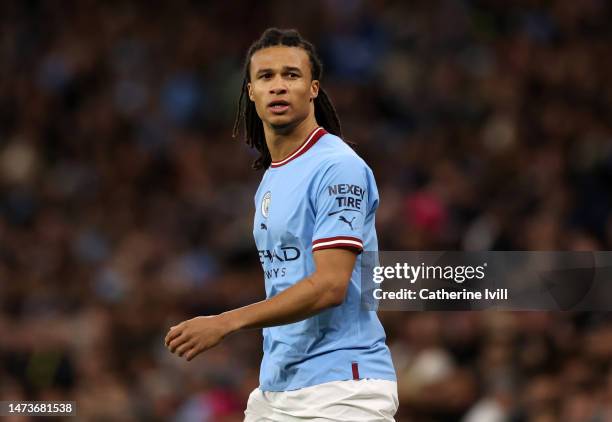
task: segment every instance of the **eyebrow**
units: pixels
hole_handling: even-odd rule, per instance
[[[302,72],[300,68],[296,67],[288,66],[284,66],[282,69],[283,72],[296,72],[301,74]],[[266,69],[261,69],[256,72],[256,75],[261,75],[259,74],[274,72],[274,69],[268,68],[264,68]]]

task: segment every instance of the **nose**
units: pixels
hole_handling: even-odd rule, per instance
[[[275,95],[284,94],[287,92],[287,87],[283,78],[280,78],[276,77],[270,88],[270,93]]]

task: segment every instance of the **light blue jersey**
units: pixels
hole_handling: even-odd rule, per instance
[[[313,252],[321,249],[342,247],[357,250],[376,251],[378,247],[375,229],[375,211],[378,205],[378,192],[372,172],[362,159],[342,140],[319,127],[313,131],[298,149],[281,162],[273,162],[264,175],[255,197],[254,236],[264,272],[266,294],[269,299],[314,272]],[[385,332],[375,312],[361,308],[361,293],[360,273],[361,255],[358,255],[344,303],[302,321],[264,329],[264,355],[260,372],[260,389],[266,391],[287,391],[333,381],[367,378],[396,381],[396,377],[389,350],[385,343]]]

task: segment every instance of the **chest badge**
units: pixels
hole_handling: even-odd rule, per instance
[[[261,205],[261,212],[264,218],[268,218],[269,213],[269,209],[271,201],[271,191],[269,191],[264,194]]]

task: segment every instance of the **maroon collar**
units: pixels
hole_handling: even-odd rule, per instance
[[[305,141],[294,151],[282,160],[278,161],[272,161],[270,167],[274,168],[282,166],[288,163],[303,154],[311,148],[321,137],[327,133],[325,129],[319,126],[312,131],[307,137]]]

